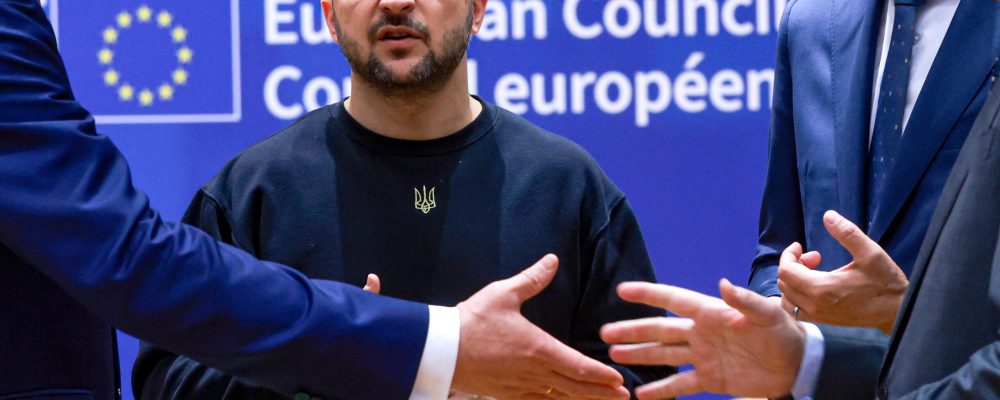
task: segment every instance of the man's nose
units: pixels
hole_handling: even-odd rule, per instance
[[[379,0],[379,7],[382,12],[388,15],[403,15],[412,12],[414,8],[414,0]]]

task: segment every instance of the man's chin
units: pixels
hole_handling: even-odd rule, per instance
[[[396,77],[395,81],[398,83],[404,83],[410,81],[414,71],[420,63],[422,59],[405,59],[403,60],[394,60],[382,61],[381,63],[384,69],[392,74],[392,76]]]

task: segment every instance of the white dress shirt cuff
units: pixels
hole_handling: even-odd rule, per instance
[[[824,339],[822,333],[818,327],[814,324],[806,322],[800,322],[806,332],[806,343],[802,361],[791,394],[796,399],[811,399],[814,394],[823,360],[824,358]]]
[[[427,337],[411,395],[409,400],[442,400],[447,398],[449,393],[458,355],[461,323],[459,309],[452,307],[443,307],[430,305],[429,310],[429,320]]]

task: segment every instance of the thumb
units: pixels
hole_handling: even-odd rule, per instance
[[[855,259],[863,258],[872,253],[874,249],[878,248],[878,244],[873,241],[856,225],[833,210],[828,210],[823,217],[824,224],[830,235],[836,239]]]
[[[534,264],[517,275],[508,279],[503,282],[505,288],[513,294],[519,304],[535,296],[548,286],[554,277],[558,267],[558,258],[552,254],[547,254]]]
[[[380,293],[380,278],[375,274],[367,274],[366,286],[362,289],[371,293],[378,294]]]
[[[720,280],[720,292],[723,299],[728,305],[734,308],[742,314],[751,322],[758,325],[772,325],[779,321],[780,315],[786,315],[779,305],[770,301],[766,298],[746,289],[734,286],[726,279]]]

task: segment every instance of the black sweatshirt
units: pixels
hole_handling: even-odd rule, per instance
[[[184,220],[260,258],[293,266],[311,277],[341,281],[363,286],[369,272],[381,277],[383,295],[452,307],[489,283],[512,276],[547,253],[555,253],[561,261],[557,275],[549,288],[523,305],[523,315],[542,329],[588,356],[612,364],[597,331],[606,322],[663,314],[655,309],[623,302],[613,291],[620,281],[656,281],[636,218],[625,197],[584,150],[564,138],[547,132],[511,113],[479,99],[484,109],[470,125],[455,133],[437,140],[409,141],[388,138],[364,128],[338,103],[309,113],[285,129],[242,152],[196,194]],[[144,343],[132,375],[138,398],[231,399],[281,398],[277,394]],[[613,366],[625,376],[627,388],[667,376],[673,369]]]

